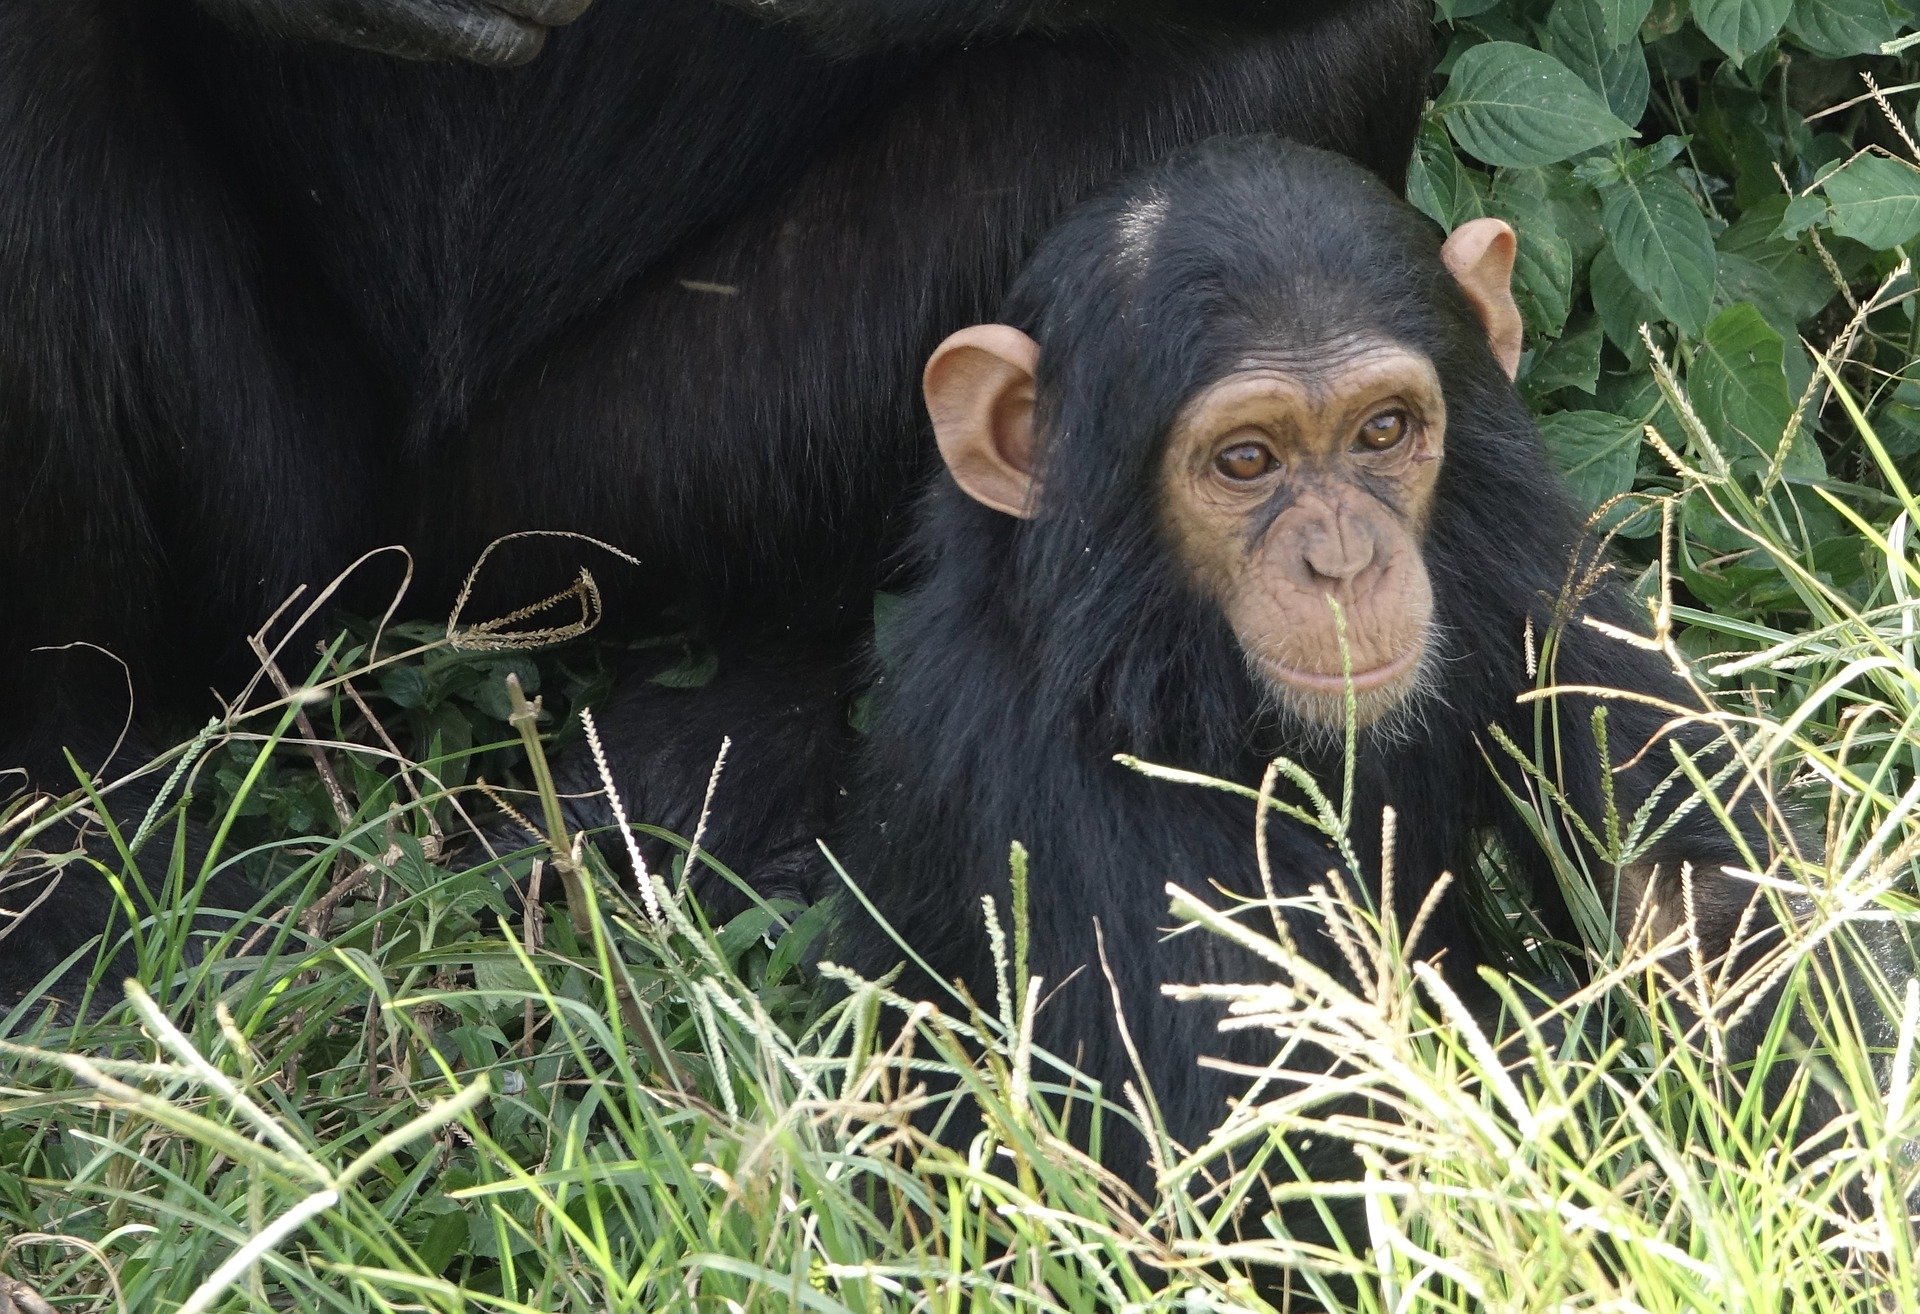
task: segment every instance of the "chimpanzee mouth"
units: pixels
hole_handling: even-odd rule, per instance
[[[1350,685],[1356,694],[1371,692],[1392,684],[1413,674],[1418,667],[1424,645],[1414,647],[1388,662],[1364,671],[1354,671],[1350,678],[1338,673],[1332,675],[1298,670],[1266,658],[1261,658],[1261,664],[1272,678],[1291,690],[1316,695],[1342,698]]]

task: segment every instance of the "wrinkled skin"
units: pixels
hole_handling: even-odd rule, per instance
[[[404,59],[466,62],[487,67],[507,67],[526,63],[541,52],[551,28],[571,23],[585,11],[591,0],[199,0],[203,7],[221,20],[278,39],[322,41]]]

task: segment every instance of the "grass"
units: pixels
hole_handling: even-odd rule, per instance
[[[590,733],[596,669],[414,626],[342,636],[296,681],[268,669],[251,700],[151,768],[163,796],[132,833],[114,829],[92,786],[60,802],[16,800],[0,818],[0,864],[13,875],[114,880],[140,970],[123,1003],[97,992],[84,1020],[30,1003],[0,1022],[0,1265],[64,1309],[114,1311],[1198,1310],[1272,1307],[1280,1271],[1305,1295],[1353,1311],[1800,1309],[1920,1312],[1914,1203],[1920,1184],[1920,990],[1898,945],[1920,928],[1912,893],[1920,832],[1920,559],[1910,542],[1920,503],[1836,376],[1828,378],[1885,501],[1813,488],[1858,534],[1875,570],[1843,590],[1820,575],[1797,502],[1742,476],[1651,352],[1677,431],[1650,433],[1672,488],[1635,499],[1665,526],[1642,582],[1656,641],[1691,668],[1743,758],[1746,786],[1793,822],[1753,864],[1763,879],[1815,892],[1804,932],[1760,969],[1821,1023],[1822,1062],[1803,1062],[1780,1025],[1765,1046],[1797,1065],[1784,1099],[1760,1098],[1724,1062],[1727,1026],[1758,996],[1754,982],[1711,980],[1678,1010],[1652,944],[1616,939],[1572,848],[1562,848],[1562,879],[1585,915],[1587,985],[1506,1036],[1486,1035],[1404,945],[1414,938],[1338,886],[1289,901],[1325,923],[1353,970],[1333,978],[1281,941],[1169,887],[1171,917],[1253,945],[1275,968],[1265,985],[1184,984],[1182,993],[1228,999],[1237,1025],[1270,1033],[1275,1065],[1205,1146],[1161,1145],[1161,1190],[1140,1200],[1060,1135],[1064,1100],[1098,1100],[1096,1127],[1153,1120],[1150,1091],[1100,1092],[1029,1040],[1047,984],[1025,973],[1021,859],[1013,908],[997,909],[1004,986],[987,1005],[917,1003],[813,960],[831,910],[762,905],[716,927],[682,893],[681,866],[624,882],[566,826],[545,762],[551,733]],[[1352,1146],[1357,1179],[1278,1187],[1284,1198],[1360,1200],[1365,1231],[1328,1245],[1228,1221],[1249,1177],[1220,1174],[1221,1156],[1277,1170],[1304,1137]],[[1742,569],[1771,571],[1794,606],[1732,617],[1674,605],[1665,585],[1700,516],[1740,541]],[[260,917],[195,929],[196,890],[226,864],[272,888]],[[189,812],[212,825],[213,851],[191,865],[182,845],[154,890],[123,855],[165,839]],[[108,830],[118,862],[53,851],[61,817],[86,812]],[[1788,1153],[1788,1127],[1817,1088],[1841,1110],[1806,1152]],[[526,849],[491,852],[472,820],[505,805],[526,819]],[[1516,802],[1551,846],[1568,826],[1543,776]],[[961,1101],[979,1109],[982,1131],[958,1150],[925,1130]],[[1886,968],[1856,967],[1872,999],[1838,988],[1830,964],[1874,944]],[[1646,829],[1617,817],[1601,848],[1629,857]],[[1315,1049],[1340,1061],[1325,1077],[1299,1081],[1298,1055]],[[526,916],[500,890],[512,882],[531,892]]]

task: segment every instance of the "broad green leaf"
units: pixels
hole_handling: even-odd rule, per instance
[[[1515,292],[1530,332],[1539,336],[1557,336],[1566,321],[1572,300],[1573,260],[1570,245],[1557,231],[1555,213],[1549,202],[1545,180],[1537,170],[1507,170],[1497,178],[1492,199],[1493,210],[1514,226],[1519,240],[1514,276]]]
[[[1792,161],[1775,123],[1777,108],[1758,92],[1731,79],[1719,79],[1701,89],[1696,119],[1690,126],[1698,162],[1710,173],[1731,180],[1733,209],[1741,210],[1764,202],[1780,193],[1780,184],[1773,170],[1775,160]]]
[[[1920,234],[1920,170],[1885,156],[1863,154],[1828,176],[1821,185],[1832,205],[1831,227],[1834,232],[1880,251],[1901,244]]]
[[[1669,135],[1643,148],[1627,150],[1620,161],[1623,176],[1629,179],[1642,179],[1659,171],[1680,157],[1686,151],[1687,141],[1685,137]]]
[[[1723,249],[1717,253],[1716,306],[1750,305],[1778,332],[1797,332],[1799,316],[1793,313],[1792,302],[1782,294],[1776,279],[1766,268],[1744,254]]]
[[[1526,167],[1552,163],[1634,133],[1632,126],[1621,121],[1577,75],[1551,56],[1511,42],[1488,42],[1466,51],[1455,64],[1446,90],[1433,109],[1463,150],[1483,161],[1497,166]]]
[[[1791,341],[1798,337],[1800,324],[1818,314],[1836,295],[1836,287],[1821,261],[1792,241],[1775,237],[1792,205],[1787,197],[1777,194],[1752,207],[1716,239],[1719,262],[1719,297],[1722,305],[1751,300],[1773,326]],[[1814,198],[1824,214],[1826,203]]]
[[[1441,130],[1430,126],[1422,130],[1408,174],[1408,199],[1449,231],[1470,220],[1487,214],[1485,175],[1464,166]]]
[[[1534,350],[1521,382],[1531,397],[1538,398],[1562,389],[1573,389],[1592,395],[1595,391],[1599,375],[1603,334],[1602,326],[1596,318],[1552,343]]]
[[[1798,196],[1788,202],[1782,212],[1775,236],[1788,241],[1796,240],[1812,227],[1828,222],[1830,210],[1828,204],[1823,198],[1815,196]]]
[[[1602,15],[1604,36],[1610,45],[1623,45],[1636,38],[1652,7],[1652,0],[1597,0],[1597,7]]]
[[[379,684],[382,694],[399,707],[411,709],[424,705],[432,697],[432,686],[426,674],[417,667],[395,666],[389,668],[380,675]]]
[[[539,684],[538,669],[531,660],[521,657],[509,662],[492,663],[485,671],[484,676],[472,690],[472,701],[478,709],[497,720],[508,721],[512,713],[512,704],[506,681],[509,673],[521,678],[524,693],[530,696],[538,692]]]
[[[1742,62],[1775,38],[1793,8],[1792,0],[1693,0],[1692,10],[1695,23],[1702,32],[1736,62]]]
[[[1699,334],[1710,311],[1717,265],[1709,226],[1694,198],[1671,172],[1663,172],[1636,179],[1623,179],[1606,191],[1602,216],[1613,236],[1610,248],[1623,271],[1663,315],[1690,336]]]
[[[1608,235],[1600,219],[1599,208],[1590,190],[1576,182],[1564,166],[1549,166],[1542,171],[1546,180],[1549,201],[1554,211],[1557,231],[1569,241],[1577,271],[1583,269],[1605,244]]]
[[[486,663],[482,678],[484,683],[502,683],[509,674],[517,677],[524,693],[530,697],[540,692],[542,685],[542,676],[539,664],[530,657],[520,654],[507,654],[496,658]]]
[[[1769,458],[1777,449],[1795,406],[1784,369],[1784,340],[1750,304],[1730,306],[1712,321],[1695,351],[1688,375],[1689,395],[1708,433],[1732,461],[1745,457]]]
[[[1608,338],[1634,362],[1644,362],[1645,354],[1638,328],[1644,323],[1659,323],[1662,317],[1659,311],[1626,274],[1609,246],[1594,258],[1589,275],[1589,288],[1594,307]]]
[[[1637,123],[1646,111],[1651,82],[1644,52],[1638,41],[1615,42],[1607,30],[1606,17],[1596,0],[1557,0],[1548,18],[1545,35],[1547,49],[1605,99],[1611,111],[1626,123]]]
[[[477,953],[471,963],[475,988],[479,991],[509,992],[528,988],[528,977],[517,959],[507,950],[497,954]],[[464,1240],[465,1230],[463,1226],[461,1233]]]
[[[1891,38],[1900,29],[1901,19],[1883,0],[1797,0],[1785,27],[1799,42],[1814,53],[1834,58],[1876,52],[1880,43]]]
[[[1632,419],[1602,411],[1578,410],[1548,415],[1539,424],[1550,458],[1585,511],[1594,511],[1610,499],[1631,489],[1641,440],[1640,426]]]

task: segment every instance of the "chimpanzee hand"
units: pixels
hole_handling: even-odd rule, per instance
[[[217,18],[236,27],[275,37],[325,41],[411,60],[458,60],[486,66],[510,66],[527,62],[540,52],[549,29],[575,20],[592,0],[200,0],[202,7]]]

